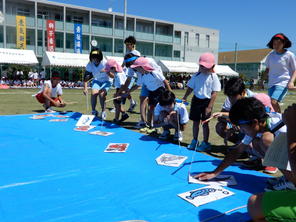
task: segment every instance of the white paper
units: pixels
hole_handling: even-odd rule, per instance
[[[70,119],[50,119],[52,120],[48,120],[51,122],[66,122]]]
[[[95,116],[93,115],[82,115],[76,124],[76,126],[86,126],[90,125]]]
[[[126,152],[127,149],[129,145],[129,143],[109,143],[107,147],[104,152],[110,152],[114,153],[114,152],[116,153],[121,152],[119,153]]]
[[[42,116],[35,115],[28,118],[33,119],[35,120],[38,119],[44,119],[46,117]]]
[[[287,137],[286,133],[280,133],[274,140],[273,142],[267,150],[266,154],[265,154],[263,163],[261,163],[265,166],[271,166],[286,170],[291,171],[291,169],[288,157],[288,152]]]
[[[237,185],[237,182],[234,176],[230,175],[219,175],[214,178],[210,180],[204,181],[199,180],[193,177],[195,175],[191,175],[189,174],[188,178],[188,182],[191,183],[202,184],[206,185],[219,186],[230,186]]]
[[[223,198],[228,197],[234,194],[234,193],[221,187],[217,186],[208,186],[202,188],[190,191],[188,191],[184,193],[178,194],[178,196],[194,205],[194,206],[198,207],[198,206],[206,204]]]
[[[176,155],[165,153],[163,153],[163,154],[156,158],[156,160],[157,164],[162,165],[175,167],[179,167],[187,158],[187,156],[182,156]]]
[[[105,136],[109,136],[115,133],[110,132],[98,131],[91,131],[93,132],[89,132],[89,134],[96,135]]]

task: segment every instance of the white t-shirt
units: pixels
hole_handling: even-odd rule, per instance
[[[149,61],[149,63],[154,69],[153,73],[154,71],[154,73],[158,73],[163,75],[163,72],[160,66],[158,65],[157,64],[154,59],[150,58],[146,58],[148,57],[145,58]],[[128,77],[133,77],[135,76],[135,72],[136,73],[138,78],[140,78],[138,77],[142,74],[138,72],[136,72],[132,69],[133,68],[129,68],[128,71]]]
[[[271,51],[273,52],[270,52],[266,59],[265,63],[267,68],[269,68],[268,78],[269,77],[268,83],[268,87],[271,87],[275,85],[286,87],[292,75],[296,69],[296,61],[295,56],[292,52],[288,51],[282,54],[279,54],[275,51]]]
[[[185,105],[180,103],[176,103],[174,109],[179,114],[179,118],[180,124],[186,124],[189,120],[189,118],[187,110]],[[161,111],[165,111],[165,109],[159,104],[157,104],[154,111],[154,116],[159,116],[161,112]]]
[[[94,80],[96,80],[100,82],[105,82],[107,81],[112,82],[113,80],[112,78],[108,76],[106,72],[103,72],[103,70],[105,67],[106,61],[104,60],[102,60],[98,66],[91,62],[88,63],[86,67],[86,71],[87,71],[93,74]]]
[[[35,72],[33,74],[33,79],[36,80],[38,79],[38,74],[39,73]]]
[[[141,74],[141,76],[139,76],[137,80],[137,84],[138,86],[145,85],[149,91],[154,91],[161,87],[164,87],[164,82],[165,78],[163,75],[163,74],[156,72],[153,71],[153,72],[146,74]]]
[[[115,75],[114,80],[114,84],[115,88],[119,88],[123,85],[124,85],[125,82],[127,78],[126,74],[123,72],[116,72]]]
[[[226,97],[226,98],[222,107],[222,109],[229,112],[232,106],[231,101],[230,103],[229,97]],[[246,89],[246,97],[253,97],[258,93],[255,93],[248,89]]]
[[[216,92],[221,91],[221,86],[220,82],[216,73],[206,74],[199,72],[195,74],[194,74],[189,81],[188,80],[187,86],[194,90],[194,94],[195,96],[200,99],[210,99],[211,97],[212,92],[214,91]]]
[[[51,80],[46,80],[42,86],[40,91],[38,92],[40,93],[44,91],[45,87],[46,86],[50,88],[51,90],[51,96],[52,98],[56,98],[57,96],[61,96],[63,94],[61,85],[60,84],[59,82],[55,88],[52,88],[52,85]]]
[[[269,116],[269,118],[267,120],[267,127],[269,130],[273,130],[281,121],[282,119],[282,115],[279,113],[273,112],[268,114]],[[254,138],[250,136],[246,135],[245,135],[242,141],[243,144],[248,145],[251,143]],[[273,134],[276,136],[280,135],[278,134],[281,133],[286,133],[287,131],[287,130],[286,126],[284,126],[282,127]],[[257,133],[256,137],[261,138],[262,134],[263,133]]]
[[[40,73],[40,77],[41,79],[45,79],[46,74],[45,71],[41,71]]]

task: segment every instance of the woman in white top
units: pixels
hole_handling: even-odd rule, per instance
[[[274,35],[267,45],[267,46],[273,50],[267,57],[265,62],[267,68],[265,72],[268,74],[268,94],[271,98],[273,107],[276,112],[281,112],[279,104],[283,99],[287,93],[288,89],[295,89],[294,82],[296,78],[296,62],[295,55],[291,52],[286,49],[292,46],[292,42],[282,33]]]

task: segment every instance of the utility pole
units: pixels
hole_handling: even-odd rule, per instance
[[[127,21],[127,0],[124,0],[124,23],[123,38],[123,52],[125,56],[126,51],[126,47],[125,46],[124,41],[126,37],[126,33]]]
[[[45,16],[46,15],[42,14],[42,56],[44,56],[45,50],[45,39],[44,26],[44,22]]]
[[[235,43],[235,51],[234,64],[234,68],[236,72],[237,70],[237,45],[239,44]]]

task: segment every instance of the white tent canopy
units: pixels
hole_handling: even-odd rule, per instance
[[[163,71],[163,72],[172,73],[195,73],[198,71],[199,67],[200,66],[196,63],[190,62],[170,61],[164,60],[160,60],[158,63],[161,67]],[[214,70],[218,75],[223,76],[238,76],[239,74],[226,65],[216,65],[214,69]]]
[[[26,50],[16,49],[0,48],[0,63],[11,64],[31,65],[38,64],[38,61],[35,54],[33,50]]]
[[[160,60],[158,63],[161,67],[163,71],[163,72],[180,73],[194,73],[198,71],[199,67],[197,63],[188,62],[172,61],[164,60]]]
[[[86,67],[86,66],[89,61],[89,55],[87,54],[66,53],[58,52],[52,52],[46,51],[43,57],[42,62],[42,66],[50,66],[69,67]]]

